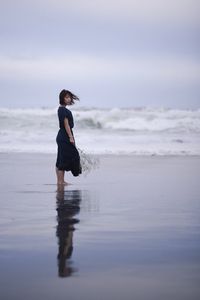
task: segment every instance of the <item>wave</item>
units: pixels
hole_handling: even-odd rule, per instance
[[[159,155],[177,154],[200,155],[200,143],[199,139],[200,127],[200,109],[194,110],[186,110],[163,108],[150,108],[146,107],[136,108],[102,108],[70,107],[74,117],[75,124],[74,131],[77,142],[80,147],[91,153],[106,153],[159,154]],[[0,108],[0,152],[14,152],[34,152],[55,153],[56,149],[55,138],[58,130],[57,107],[44,107],[40,108]]]
[[[200,110],[184,110],[160,108],[161,109],[139,108],[114,108],[110,109],[88,108],[76,108],[71,109],[74,116],[77,128],[84,129],[104,129],[117,130],[140,131],[149,131],[160,132],[164,131],[179,132],[200,132]],[[1,126],[3,126],[3,121],[10,126],[14,123],[19,127],[30,125],[34,126],[43,126],[47,121],[52,127],[57,125],[56,119],[57,117],[57,107],[54,108],[37,108],[19,109],[0,108],[0,114]]]

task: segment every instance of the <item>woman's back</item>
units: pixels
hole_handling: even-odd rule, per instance
[[[64,118],[66,117],[68,120],[70,128],[73,128],[74,126],[73,116],[70,110],[69,111],[66,107],[62,106],[59,106],[59,107],[57,111],[59,122],[59,127],[61,128],[65,128],[64,125]]]

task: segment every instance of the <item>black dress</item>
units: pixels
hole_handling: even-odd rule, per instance
[[[64,118],[66,117],[68,120],[69,125],[73,136],[74,136],[72,128],[74,127],[74,124],[72,112],[65,107],[60,105],[57,111],[59,122],[59,126],[60,128],[56,137],[56,142],[58,147],[57,150],[57,154],[56,167],[60,170],[71,171],[73,175],[73,176],[77,176],[82,173],[82,170],[80,160],[80,156],[78,151],[76,147],[73,143],[71,143],[68,135],[66,130],[64,126]]]

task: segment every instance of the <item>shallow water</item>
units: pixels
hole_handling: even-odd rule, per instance
[[[52,156],[31,156],[19,157],[4,154],[1,158],[2,175],[0,220],[1,230],[0,242],[1,288],[1,299],[21,299],[25,297],[32,299],[88,299],[199,299],[200,259],[199,218],[200,206],[199,200],[200,192],[198,181],[200,158],[150,158],[110,157],[102,159],[101,167],[86,178],[74,179],[73,185],[58,189],[49,168]],[[23,177],[28,159],[30,173]],[[9,158],[9,164],[5,164],[5,157]],[[14,181],[8,182],[12,173]],[[116,166],[121,168],[119,173]]]

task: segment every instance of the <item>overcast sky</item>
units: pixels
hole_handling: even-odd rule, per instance
[[[64,88],[70,90],[79,96],[81,101],[77,106],[108,107],[128,107],[143,106],[185,108],[200,108],[200,92],[199,77],[200,73],[199,40],[200,18],[199,19],[200,1],[196,0],[137,0],[64,0],[1,0],[0,21],[0,70],[0,107],[37,107],[48,106],[53,107],[57,105],[59,92]]]

